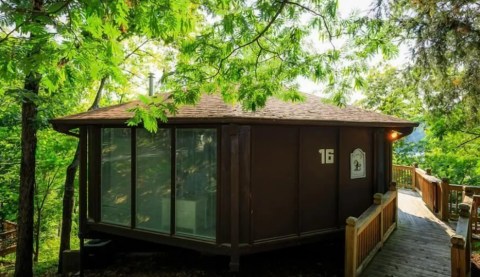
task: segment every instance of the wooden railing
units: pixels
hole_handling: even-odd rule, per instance
[[[397,225],[397,193],[395,183],[392,183],[390,190],[384,195],[378,193],[374,195],[374,204],[370,207],[358,218],[352,217],[347,218],[346,222],[345,261],[345,276],[350,277],[360,275],[365,268],[393,231]]]
[[[429,170],[424,171],[424,170],[415,167],[415,176],[416,188],[421,195],[424,202],[429,209],[438,216],[441,211],[441,199],[442,193],[440,183],[441,185],[441,180],[431,175],[431,171]]]
[[[452,276],[459,277],[470,276],[471,270],[471,244],[472,234],[480,234],[480,225],[478,211],[480,207],[480,186],[465,186],[452,184],[445,178],[441,180],[431,175],[430,169],[425,171],[414,166],[398,166],[394,165],[392,170],[393,174],[393,180],[405,183],[404,188],[412,188],[416,190],[420,193],[425,204],[436,216],[445,221],[452,220],[458,220],[457,224],[456,233],[451,238],[451,266]],[[404,181],[413,176],[411,184],[406,181]]]
[[[480,186],[465,186],[450,184],[447,178],[440,179],[432,175],[431,170],[423,170],[414,166],[404,166],[394,165],[392,169],[393,181],[403,184],[399,187],[414,189],[418,191],[427,207],[439,218],[445,221],[458,219],[459,213],[459,205],[465,192],[471,192],[476,194],[480,194]]]
[[[414,189],[415,187],[415,168],[411,166],[394,165],[392,169],[393,180],[397,183],[397,188],[403,188]]]
[[[15,223],[8,221],[4,221],[2,224],[2,230],[3,230],[0,234],[0,257],[2,257],[8,254],[15,252],[16,248],[17,226]]]
[[[451,263],[452,277],[461,277],[470,276],[471,272],[471,245],[472,223],[472,215],[477,213],[477,205],[473,203],[478,201],[478,196],[474,196],[475,201],[469,196],[465,195],[462,202],[459,206],[459,216],[455,235],[451,236]]]

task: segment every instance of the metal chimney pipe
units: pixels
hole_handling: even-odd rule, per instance
[[[154,75],[153,73],[149,73],[148,75],[149,81],[149,96],[153,96],[153,90],[154,92],[153,83]]]

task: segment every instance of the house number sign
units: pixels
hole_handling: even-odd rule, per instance
[[[333,164],[334,162],[334,149],[319,149],[319,153],[321,157],[321,163],[324,164]]]

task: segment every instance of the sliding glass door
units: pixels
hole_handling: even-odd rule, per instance
[[[160,129],[155,133],[150,133],[144,129],[136,129],[136,227],[138,228],[167,233],[170,233],[171,193],[171,133],[170,129]]]
[[[175,212],[175,233],[190,236],[196,236],[208,238],[215,238],[216,222],[216,196],[217,174],[217,135],[215,129],[177,129],[176,134],[176,170],[175,189],[176,193]]]

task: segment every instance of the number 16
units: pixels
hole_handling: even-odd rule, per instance
[[[321,163],[324,164],[333,164],[334,162],[334,149],[319,149],[319,151],[321,158]]]

